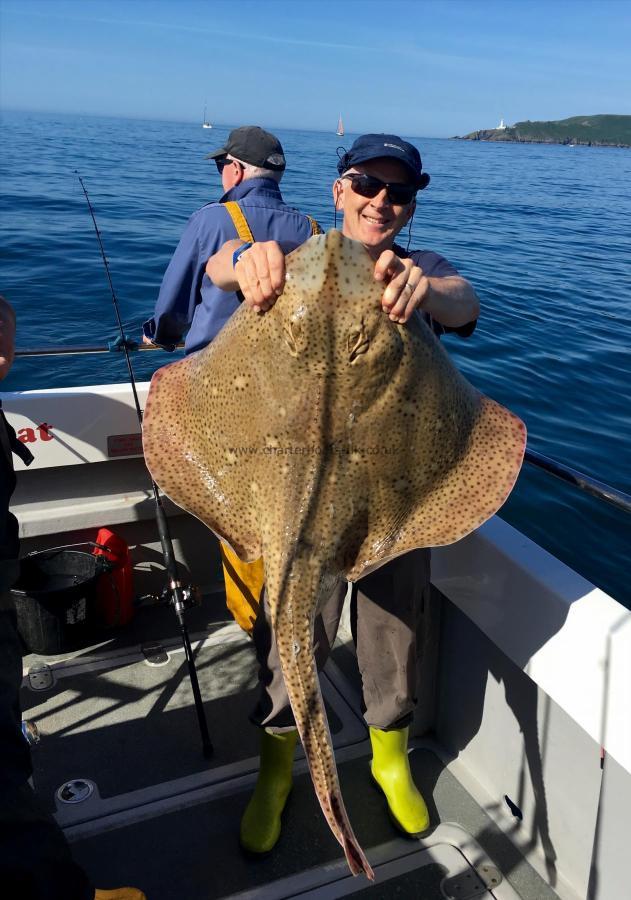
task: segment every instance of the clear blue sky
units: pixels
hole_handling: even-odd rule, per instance
[[[220,0],[0,0],[0,105],[5,109],[92,113],[154,119],[201,121],[205,100],[213,123],[259,123],[266,126],[330,130],[341,110],[348,132],[379,130],[426,136],[449,136],[496,125],[502,116],[509,124],[522,119],[553,119],[582,114],[631,113],[631,2],[627,0],[501,0],[292,0]]]

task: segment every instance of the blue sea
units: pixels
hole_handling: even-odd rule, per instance
[[[472,339],[446,338],[445,345],[470,382],[520,415],[529,427],[529,446],[631,494],[631,150],[625,149],[482,143],[409,137],[420,149],[432,183],[420,196],[410,246],[434,249],[448,258],[475,285],[482,302],[482,317]],[[1,290],[18,310],[18,348],[65,344],[104,344],[117,335],[114,311],[92,224],[76,171],[84,178],[96,213],[127,333],[138,337],[142,321],[151,315],[161,278],[190,213],[221,194],[219,176],[204,155],[221,144],[231,126],[203,130],[199,124],[5,112],[2,119],[2,163]],[[502,516],[631,609],[629,569],[631,518],[526,465]],[[355,135],[277,130],[289,162],[282,189],[287,201],[316,217],[325,229],[333,225],[332,189],[338,144],[350,145]],[[18,359],[2,388],[15,390],[126,381],[128,375],[122,354]],[[173,357],[158,352],[133,355],[139,381]]]

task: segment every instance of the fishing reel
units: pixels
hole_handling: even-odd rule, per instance
[[[183,612],[187,610],[202,605],[202,593],[198,587],[191,585],[180,587],[179,594],[179,599],[176,599],[176,592],[168,586],[164,587],[160,594],[150,593],[141,596],[135,606],[146,605],[159,605],[157,604],[171,605]]]
[[[202,595],[200,589],[196,586],[190,585],[180,586],[178,590],[166,585],[160,596],[160,602],[172,605],[177,612],[183,612],[189,609],[202,605]]]

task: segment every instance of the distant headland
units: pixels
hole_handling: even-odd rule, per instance
[[[592,116],[577,116],[557,121],[523,121],[507,127],[502,119],[497,128],[475,131],[464,136],[456,136],[452,139],[465,140],[540,143],[549,143],[567,145],[603,146],[614,147],[631,147],[631,115],[594,115]]]

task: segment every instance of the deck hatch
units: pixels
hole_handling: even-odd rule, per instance
[[[56,795],[60,802],[66,804],[77,804],[85,801],[94,793],[95,789],[94,783],[87,779],[73,779],[65,783],[57,790]]]
[[[445,900],[472,900],[477,897],[483,896],[489,890],[498,886],[503,879],[498,869],[485,863],[476,869],[471,868],[455,875],[444,879],[441,884],[441,890]]]
[[[145,663],[150,666],[155,667],[163,666],[168,664],[170,659],[169,655],[162,644],[158,642],[154,643],[149,643],[141,645],[141,651],[145,659]]]

